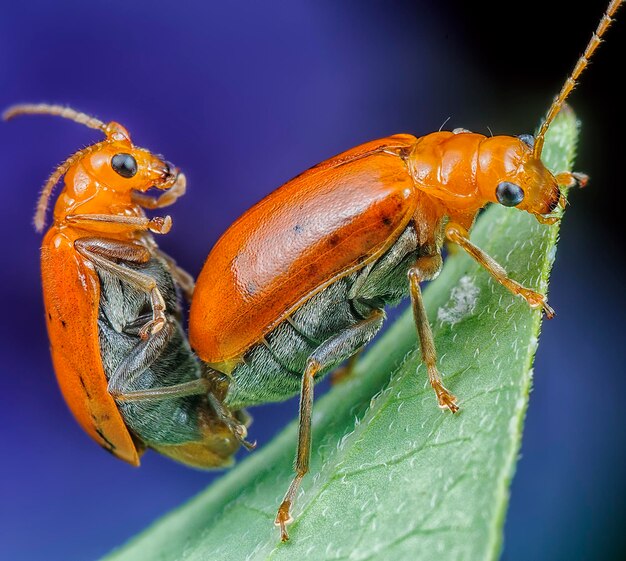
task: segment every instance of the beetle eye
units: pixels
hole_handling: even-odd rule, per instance
[[[111,161],[111,166],[116,173],[125,178],[131,178],[136,175],[138,168],[136,160],[132,155],[125,153],[119,153],[114,155]]]
[[[512,207],[516,206],[521,203],[524,198],[524,191],[516,184],[504,181],[504,182],[499,183],[496,189],[496,195],[497,199],[503,206]]]
[[[529,134],[522,134],[517,136],[517,138],[521,140],[523,142],[530,148],[534,148],[535,139],[533,135]]]

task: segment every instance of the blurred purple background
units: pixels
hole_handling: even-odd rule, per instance
[[[499,3],[322,1],[310,2],[55,2],[27,0],[2,4],[0,24],[0,107],[23,101],[63,103],[128,126],[135,142],[161,153],[184,169],[189,179],[189,194],[171,209],[175,228],[158,242],[192,273],[197,274],[209,249],[230,222],[269,191],[311,165],[366,140],[404,131],[419,135],[438,129],[449,116],[447,127],[515,134],[532,132],[605,8],[602,0],[574,8],[569,1],[531,1],[512,6]],[[624,244],[617,225],[622,216],[625,113],[615,76],[624,69],[626,9],[570,102],[584,122],[577,167],[593,177],[589,189],[572,195],[549,295],[559,317],[545,325],[535,365],[535,383],[506,526],[503,558],[509,561],[616,558],[624,552],[626,437],[621,407],[626,390],[624,326]],[[41,237],[32,230],[31,217],[39,188],[54,166],[75,150],[100,138],[96,132],[60,119],[36,117],[0,124],[3,199],[0,237],[3,241],[0,401],[0,438],[4,448],[0,470],[0,559],[80,561],[98,558],[198,491],[218,475],[192,471],[149,452],[138,471],[102,452],[76,425],[62,401],[51,367],[42,309],[38,251]],[[262,445],[297,413],[295,402],[254,409],[253,435]]]

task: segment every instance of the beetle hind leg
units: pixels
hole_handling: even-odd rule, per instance
[[[311,421],[314,391],[314,381],[316,375],[351,356],[374,337],[381,327],[385,316],[382,310],[375,309],[369,317],[347,328],[326,340],[310,355],[302,377],[299,413],[299,428],[297,448],[295,463],[295,475],[279,507],[274,524],[280,527],[281,540],[286,542],[289,538],[286,526],[293,520],[291,514],[292,507],[301,482],[309,469],[311,446]]]
[[[349,358],[345,365],[338,368],[330,374],[330,382],[332,386],[336,385],[341,384],[349,380],[353,377],[355,369],[356,364],[361,354],[363,349],[359,349],[356,353]]]

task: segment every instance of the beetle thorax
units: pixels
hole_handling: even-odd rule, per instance
[[[457,134],[446,131],[440,131],[420,138],[408,158],[409,169],[418,189],[430,198],[440,207],[443,214],[459,219],[466,216],[470,223],[477,210],[484,205],[478,186],[477,178],[480,146],[485,139],[483,135],[472,133]]]
[[[520,186],[526,196],[518,208],[537,214],[549,212],[559,197],[558,187],[553,177],[540,160],[534,158],[531,147],[518,137],[510,136],[495,136],[491,137],[469,132],[450,132],[442,131],[420,138],[408,158],[408,165],[418,189],[442,206],[442,212],[454,220],[466,226],[470,226],[476,213],[489,202],[499,202],[495,193],[499,183],[508,182]]]

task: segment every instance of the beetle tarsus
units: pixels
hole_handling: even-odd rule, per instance
[[[556,314],[553,308],[548,303],[547,298],[543,295],[535,291],[528,289],[522,288],[517,291],[526,301],[531,308],[541,308],[547,319],[552,319]]]
[[[242,424],[235,424],[230,427],[237,440],[249,451],[253,451],[257,445],[257,441],[255,440],[251,442],[246,440],[247,432],[247,428]]]
[[[289,540],[289,537],[286,526],[293,521],[292,516],[291,518],[290,513],[291,501],[286,499],[281,503],[275,521],[275,525],[280,527],[281,542],[285,542]]]
[[[546,317],[546,319],[553,319],[556,315],[556,313],[553,308],[550,307],[547,303],[548,302],[544,302],[543,307],[543,311]]]
[[[162,330],[166,323],[166,319],[164,313],[162,316],[160,315],[147,323],[140,329],[139,333],[139,337],[143,340],[147,340],[150,336],[154,335]]]
[[[579,188],[583,188],[587,186],[589,180],[589,176],[587,174],[578,172],[574,172],[573,171],[572,176],[576,182],[576,184]]]
[[[441,384],[439,384],[434,388],[436,393],[440,409],[447,409],[453,413],[457,413],[459,409],[457,398],[451,393]]]
[[[150,220],[148,228],[151,232],[159,234],[166,234],[170,231],[172,224],[172,218],[168,215],[164,217],[156,217]]]
[[[563,172],[556,175],[557,181],[560,187],[569,188],[577,187],[582,188],[586,187],[590,178],[587,174],[579,172]]]

